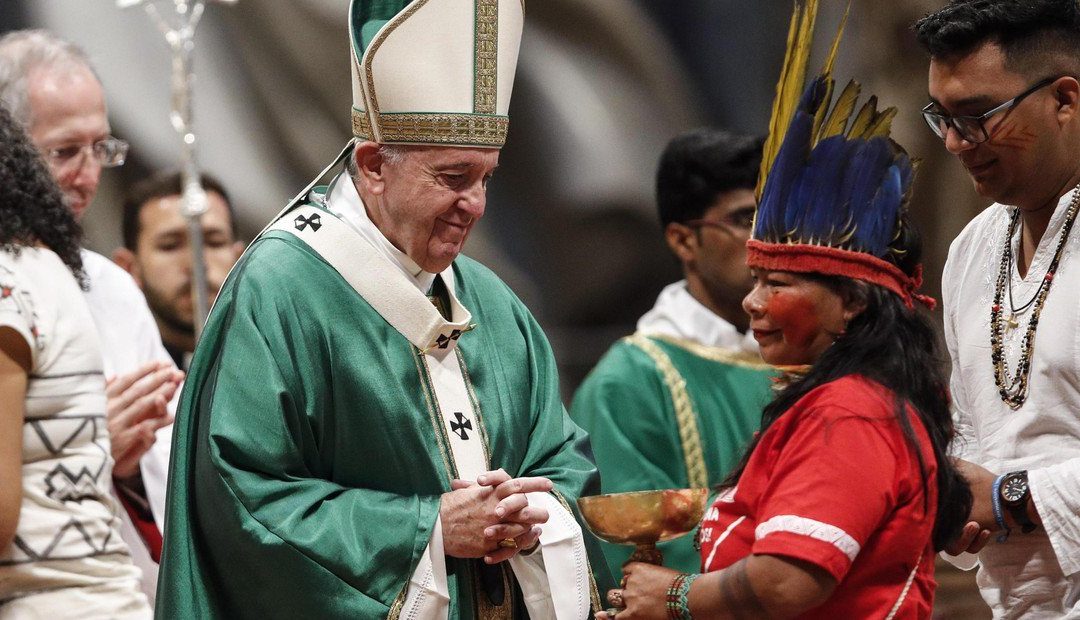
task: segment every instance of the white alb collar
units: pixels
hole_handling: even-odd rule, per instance
[[[664,288],[652,309],[641,317],[637,325],[638,332],[647,335],[665,336],[682,340],[689,340],[705,346],[716,347],[756,354],[760,351],[751,331],[743,335],[731,324],[714,313],[694,298],[688,290],[686,280],[680,280]]]
[[[328,189],[326,208],[339,216],[374,246],[376,250],[402,271],[421,291],[426,293],[430,290],[436,274],[423,271],[415,261],[392,244],[370,219],[365,206],[348,172],[341,172],[331,183]],[[445,284],[453,292],[453,277],[444,277]]]

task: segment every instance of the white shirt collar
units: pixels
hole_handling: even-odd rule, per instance
[[[694,298],[688,290],[686,280],[682,280],[664,287],[652,309],[640,318],[636,330],[646,335],[657,335],[692,341],[706,346],[723,348],[758,354],[758,346],[750,331],[743,335],[731,324],[714,313]]]
[[[1042,273],[1048,268],[1057,247],[1062,229],[1067,218],[1068,208],[1077,190],[1071,190],[1060,197],[1052,215],[1031,259],[1028,270],[1029,274],[1035,272]],[[1009,241],[1015,257],[1019,251],[1019,246],[1022,235],[1022,226],[1018,226],[1017,230]],[[1003,205],[1010,218],[1019,207]],[[1018,279],[1018,266],[1014,265],[1014,270],[1011,275]],[[1070,232],[1071,239],[1074,233]],[[1031,278],[1023,278],[1030,281]]]
[[[422,270],[409,256],[394,246],[377,227],[368,215],[366,208],[352,180],[347,172],[341,172],[331,183],[327,193],[326,208],[342,218],[404,274],[425,294],[429,291],[436,275]],[[452,278],[444,278],[448,287],[453,287]]]

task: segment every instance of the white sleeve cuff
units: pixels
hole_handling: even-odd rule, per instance
[[[155,523],[160,531],[164,532],[164,525],[166,510],[166,492],[174,424],[170,424],[157,430],[155,436],[155,442],[140,460],[140,469],[147,500],[154,518]],[[177,389],[176,397],[168,405],[169,414],[175,415],[175,405],[181,389]]]
[[[1080,571],[1080,458],[1074,458],[1049,467],[1029,470],[1029,485],[1035,505],[1063,573],[1067,577],[1071,577]]]
[[[947,562],[960,570],[969,571],[977,567],[979,563],[979,556],[975,554],[964,552],[958,555],[954,556],[942,551],[938,555]]]
[[[581,528],[577,521],[555,496],[547,493],[527,493],[530,505],[542,506],[548,510],[549,520],[541,526],[540,547],[537,552],[527,556],[518,555],[510,560],[511,564],[523,593],[527,609],[531,618],[553,618],[557,620],[577,620],[591,616],[590,603],[591,582],[588,560]]]
[[[443,620],[448,617],[449,599],[443,542],[441,528],[441,518],[437,517],[429,542],[416,569],[410,579],[406,596],[399,618],[403,620]]]

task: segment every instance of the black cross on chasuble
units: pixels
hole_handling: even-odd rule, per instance
[[[321,216],[318,214],[312,214],[309,218],[302,215],[297,216],[294,221],[294,225],[297,230],[302,231],[309,226],[316,233],[321,227]]]

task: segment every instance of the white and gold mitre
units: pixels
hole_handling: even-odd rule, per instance
[[[353,110],[351,115],[355,137],[384,144],[416,144],[500,148],[505,142],[508,124],[508,112],[523,25],[523,0],[352,0],[350,8],[350,34],[352,45]]]

